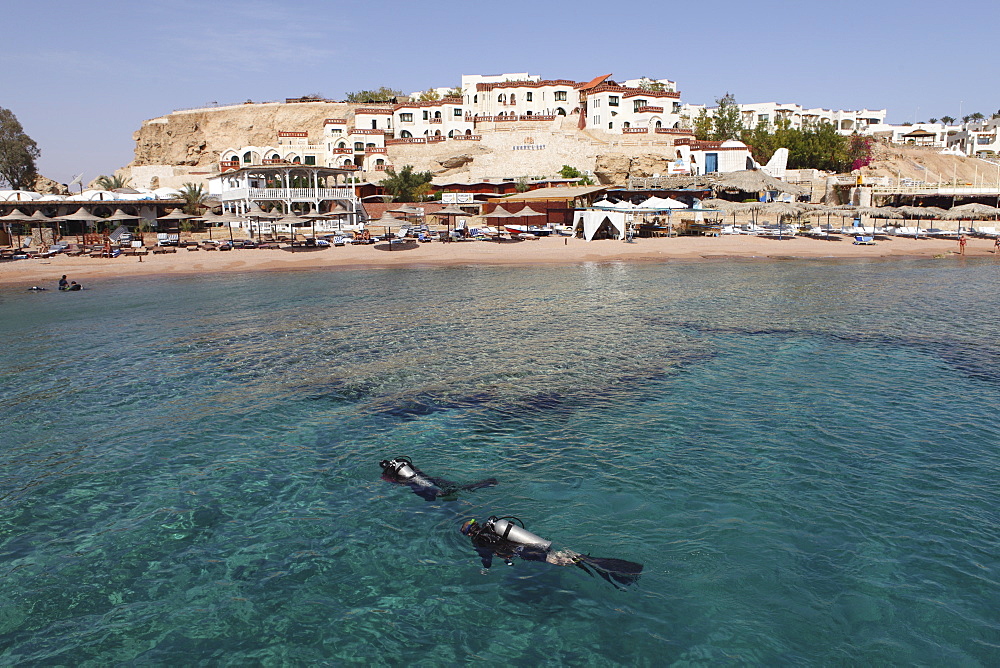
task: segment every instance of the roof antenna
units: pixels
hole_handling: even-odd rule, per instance
[[[82,181],[83,173],[74,176],[68,185],[71,188],[72,185],[80,185],[80,189],[81,195],[83,190]]]

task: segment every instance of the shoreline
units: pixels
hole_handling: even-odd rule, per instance
[[[397,268],[412,269],[459,266],[528,266],[615,262],[639,263],[672,261],[693,262],[893,259],[922,259],[959,257],[957,240],[895,238],[869,246],[854,245],[849,237],[828,241],[799,237],[781,240],[741,236],[703,237],[641,238],[629,243],[607,240],[589,242],[569,237],[550,237],[525,241],[501,243],[478,241],[421,244],[410,249],[385,250],[385,245],[347,246],[304,251],[249,249],[214,251],[177,249],[177,253],[145,256],[141,262],[135,257],[102,258],[57,256],[51,258],[8,261],[0,264],[0,286],[35,285],[52,289],[62,273],[79,282],[128,277],[313,270],[355,270]],[[969,238],[965,257],[994,257],[994,240]]]

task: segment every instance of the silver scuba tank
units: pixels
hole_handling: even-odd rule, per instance
[[[426,487],[433,487],[434,483],[416,471],[411,462],[406,458],[399,458],[381,462],[380,464],[386,473],[396,476],[401,482],[414,483]]]
[[[487,521],[487,528],[491,529],[494,533],[506,540],[525,545],[536,546],[547,550],[551,545],[552,541],[546,540],[518,525],[506,518],[502,518],[490,517]]]

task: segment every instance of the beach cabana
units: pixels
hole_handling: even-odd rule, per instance
[[[581,232],[586,241],[592,241],[601,232],[611,235],[617,233],[617,239],[625,239],[627,232],[630,215],[626,208],[615,208],[605,207],[603,208],[594,208],[578,209],[574,214],[574,221],[573,230],[574,234]]]

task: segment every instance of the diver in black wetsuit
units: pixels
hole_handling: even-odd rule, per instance
[[[383,471],[382,478],[393,483],[406,485],[416,494],[427,501],[433,501],[439,498],[446,498],[462,490],[469,491],[486,487],[494,486],[498,483],[494,477],[467,484],[457,484],[441,478],[428,476],[418,469],[408,457],[397,457],[391,460],[382,460],[379,464]]]
[[[513,565],[512,558],[517,557],[530,561],[541,561],[556,565],[575,565],[592,575],[598,575],[617,587],[632,584],[638,580],[643,568],[641,564],[613,558],[596,558],[568,550],[554,551],[550,548],[552,543],[526,530],[519,519],[512,517],[491,517],[481,524],[474,519],[466,521],[459,530],[470,538],[473,545],[480,557],[485,571],[491,567],[494,555],[502,558],[507,565]]]

